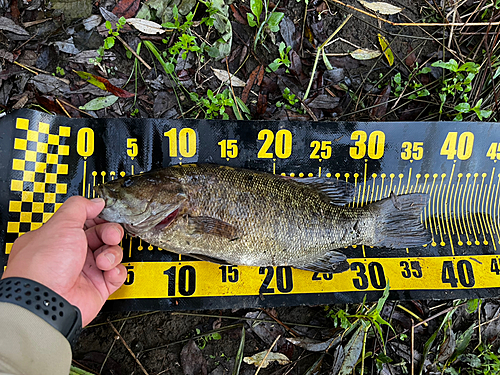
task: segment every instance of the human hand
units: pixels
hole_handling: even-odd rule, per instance
[[[126,278],[126,268],[120,264],[123,254],[122,249],[118,246],[124,234],[123,229],[119,224],[105,222],[97,217],[104,207],[104,200],[100,199],[89,200],[78,195],[68,199],[53,216],[50,220],[37,230],[24,234],[15,241],[9,256],[7,267],[2,277],[22,277],[36,281],[46,286],[80,309],[84,326],[94,319],[109,296],[123,284]]]

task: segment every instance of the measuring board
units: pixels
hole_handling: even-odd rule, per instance
[[[351,269],[341,274],[323,274],[286,267],[261,267],[223,266],[173,254],[128,236],[123,238],[124,262],[128,272],[126,284],[111,297],[106,306],[111,309],[130,310],[161,309],[209,309],[288,305],[345,303],[378,298],[389,281],[393,299],[429,299],[495,297],[500,291],[500,162],[500,125],[489,123],[438,122],[432,123],[275,122],[138,119],[69,119],[27,110],[21,110],[2,118],[0,126],[0,264],[5,265],[13,243],[19,235],[39,227],[72,195],[94,196],[93,186],[123,176],[177,164],[212,163],[298,177],[318,176],[346,181],[354,185],[356,193],[350,206],[359,207],[394,194],[427,193],[430,199],[420,218],[433,236],[432,243],[419,247],[399,250],[358,246],[341,249],[348,257]]]

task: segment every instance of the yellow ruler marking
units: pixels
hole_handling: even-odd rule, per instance
[[[477,203],[477,191],[479,187],[479,183],[478,185],[477,182],[478,173],[476,173],[472,176],[474,177],[472,193],[471,199],[470,210],[472,219],[472,225],[475,238],[475,244],[478,245],[480,244],[478,238],[479,233],[480,235],[478,222],[477,220],[477,216],[474,212],[474,207],[476,207]]]
[[[356,207],[359,207],[360,203],[361,195],[361,186],[358,186],[358,179],[359,175],[358,173],[354,173],[354,180],[355,178],[354,185],[355,189],[357,189],[358,193],[357,198]]]
[[[491,205],[491,194],[493,182],[493,179],[495,171],[495,167],[493,167],[490,178],[490,181],[488,185],[488,191],[486,199],[486,209],[485,213],[490,234],[492,243],[494,248],[495,253],[496,251],[496,242],[494,236],[494,225],[492,224]]]
[[[436,219],[435,219],[437,214],[436,205],[436,201],[434,188],[436,183],[437,174],[433,174],[433,182],[430,191],[430,201],[431,199],[432,203],[430,206],[429,212],[429,216],[431,223],[430,229],[434,239],[434,233],[437,237],[438,232],[437,228]],[[436,246],[437,244],[433,239],[432,246]],[[437,186],[436,189],[437,191]]]
[[[488,174],[484,173],[482,175],[482,180],[480,190],[480,192],[476,215],[479,216],[479,220],[481,227],[483,235],[483,244],[488,246],[487,235],[489,233],[488,228],[486,224],[486,219],[484,215],[484,201],[485,201],[487,185],[486,186],[484,185],[485,179],[487,175]],[[481,204],[481,210],[478,209]]]
[[[399,175],[398,173],[399,183],[398,181],[398,186],[397,190],[396,195],[400,195],[400,191],[401,187],[402,179],[404,176],[401,172]]]
[[[454,163],[452,167],[451,173],[449,177],[445,200],[445,216],[446,226],[450,243],[452,252],[452,255],[455,255],[454,246],[452,236],[452,234],[450,230],[449,220],[451,220],[451,204],[449,204],[450,190],[454,174],[456,164]],[[449,217],[448,215],[449,212]]]
[[[461,179],[463,176],[462,172],[458,174],[458,179],[455,192],[454,203],[454,215],[456,211],[455,220],[456,220],[456,216],[458,216],[458,222],[457,232],[464,234],[461,221],[461,215],[459,203],[461,201],[457,201],[457,195],[459,185],[460,187],[460,192],[458,195],[460,197],[462,190],[463,186],[459,183]],[[460,243],[461,246],[464,243]],[[459,231],[458,229],[459,227],[460,229]],[[455,224],[456,226],[456,222],[455,221]]]
[[[405,194],[408,194],[409,192],[411,179],[412,173],[412,168],[410,167],[409,169],[408,180]]]
[[[363,180],[363,190],[362,195],[361,206],[362,208],[365,202],[366,204],[367,200],[367,195],[365,195],[367,186],[367,161],[369,160],[365,159],[364,167]]]
[[[498,174],[498,178],[496,190],[495,194],[494,211],[494,217],[496,232],[497,234],[498,242],[500,245],[500,237],[499,220],[498,216],[497,216],[499,212],[498,211],[498,199],[500,184],[500,174]]]
[[[375,184],[377,176],[378,175],[374,173],[373,175],[372,173],[372,189],[370,199],[370,203],[374,202],[373,201],[374,194],[375,190]],[[377,192],[378,194],[378,184],[377,186]],[[377,195],[377,194],[375,194],[375,198]]]
[[[82,196],[86,196],[86,177],[87,162],[86,158],[84,158],[83,169],[83,175],[82,192]]]
[[[395,175],[396,174],[392,173],[388,176],[390,177],[390,181],[389,194],[386,195],[387,198],[392,191],[393,193],[393,184]]]
[[[445,227],[444,222],[444,215],[445,217],[443,210],[444,210],[442,192],[444,193],[443,185],[446,174],[442,173],[444,174],[441,174],[441,181],[439,185],[439,190],[437,196],[437,219],[440,237],[441,238],[440,245],[443,246],[445,245],[443,236]]]
[[[270,282],[262,293],[264,299],[266,295],[287,294],[308,294],[383,290],[386,280],[390,281],[391,290],[446,290],[492,288],[499,288],[500,276],[490,271],[492,259],[499,259],[493,255],[415,258],[380,258],[375,261],[368,259],[350,259],[349,263],[354,264],[353,270],[331,275],[311,272],[291,268],[279,267],[273,268],[273,274]],[[231,283],[226,272],[224,280],[223,271],[228,272],[227,267],[207,262],[133,262],[125,264],[134,275],[134,282],[130,285],[124,285],[109,298],[112,299],[171,298],[238,296],[259,296],[265,278],[270,274],[268,270],[261,274],[258,267],[232,267],[238,271],[238,278]],[[456,286],[441,281],[446,263],[448,270],[452,269],[456,280]],[[405,279],[405,265],[418,264],[422,275],[412,274]],[[377,270],[375,283],[369,276],[368,269]],[[361,280],[360,273],[371,282]],[[384,281],[379,280],[382,276]]]
[[[469,183],[469,179],[471,175],[470,173],[467,173],[466,178],[466,183],[464,191],[464,197],[465,195],[465,189],[466,191],[465,207],[464,214],[465,218],[466,216],[467,229],[467,233],[471,234],[471,236],[473,232],[471,227],[472,227],[471,223],[470,210],[467,209],[467,203],[469,202],[470,198],[470,194],[471,186],[467,183]],[[468,240],[466,244],[471,245],[472,243],[469,238],[469,236],[467,236]]]
[[[462,246],[463,244],[460,238],[460,230],[458,229],[457,220],[456,204],[457,202],[456,197],[457,199],[456,191],[458,190],[458,186],[455,186],[455,184],[452,184],[451,189],[451,196],[454,197],[450,199],[450,220],[452,223],[451,227],[452,233],[457,235],[457,242],[459,246]]]
[[[384,193],[384,180],[386,176],[386,175],[387,174],[383,173],[382,172],[381,177],[382,183],[381,181],[380,195],[379,195],[377,200],[381,200]],[[500,179],[500,174],[499,176],[499,181]]]

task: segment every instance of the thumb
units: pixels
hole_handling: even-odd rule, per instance
[[[68,199],[58,210],[46,224],[56,225],[60,228],[82,228],[84,225],[86,220],[93,219],[101,212],[105,205],[104,199],[98,198],[90,200],[80,196],[73,196]]]

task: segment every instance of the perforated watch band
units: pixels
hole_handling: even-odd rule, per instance
[[[35,281],[23,278],[13,277],[0,280],[0,302],[6,302],[21,306],[27,309],[46,321],[65,336],[72,346],[81,332],[82,324],[82,320],[80,311],[77,307],[72,305],[62,297],[47,287]]]

